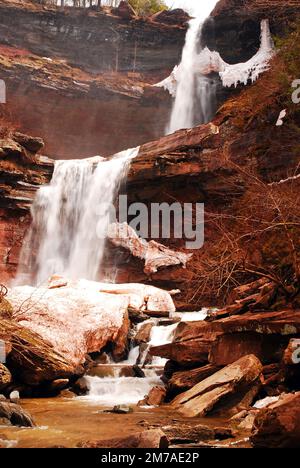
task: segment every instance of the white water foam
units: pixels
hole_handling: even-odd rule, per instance
[[[160,376],[161,371],[168,359],[154,356],[149,369],[145,363],[150,347],[171,343],[174,338],[178,322],[167,326],[159,325],[159,319],[151,319],[146,322],[139,324],[137,328],[141,327],[147,323],[154,323],[152,328],[148,345],[145,349],[141,358],[139,346],[132,348],[130,352],[127,360],[114,367],[111,359],[109,365],[113,370],[114,375],[109,377],[85,376],[90,391],[86,397],[80,397],[87,401],[97,402],[100,406],[109,406],[121,404],[136,404],[145,397],[154,386],[163,386]],[[136,365],[140,357],[139,365],[142,367],[146,378],[126,377],[119,377],[123,366],[131,366]],[[177,313],[171,316],[180,317],[182,321],[195,321],[204,320],[207,314],[208,309],[203,309],[199,312],[181,313]]]

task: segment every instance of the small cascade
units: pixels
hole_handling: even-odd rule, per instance
[[[129,354],[128,359],[118,364],[115,363],[109,358],[105,364],[100,364],[92,370],[92,374],[85,377],[89,390],[88,395],[81,398],[87,401],[95,401],[100,405],[109,407],[121,404],[130,404],[135,405],[145,397],[154,386],[164,386],[161,378],[165,364],[168,360],[158,357],[153,357],[149,356],[149,349],[153,346],[157,346],[169,343],[173,341],[178,323],[182,321],[204,320],[207,315],[208,309],[202,309],[201,311],[188,313],[176,313],[169,318],[176,322],[169,325],[165,325],[163,320],[155,319],[151,319],[138,325],[136,331],[138,332],[140,328],[150,323],[153,324],[150,335],[149,341],[143,350],[140,346],[132,347]],[[135,377],[133,371],[133,366],[138,366],[144,374],[144,377]]]
[[[59,274],[72,279],[83,278],[93,280],[97,279],[104,251],[107,228],[111,220],[111,207],[121,182],[126,176],[129,163],[138,153],[138,147],[118,153],[113,159],[108,160],[98,157],[79,160],[56,161],[52,179],[49,185],[41,187],[38,192],[32,207],[32,224],[21,253],[17,284],[30,284],[41,285],[53,274]]]

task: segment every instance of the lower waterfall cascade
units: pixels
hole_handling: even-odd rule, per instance
[[[49,185],[41,187],[38,191],[32,207],[32,224],[22,249],[16,284],[31,284],[40,285],[46,282],[52,274],[57,274],[73,279],[85,279],[94,280],[98,277],[105,246],[107,228],[110,222],[110,208],[113,203],[121,182],[125,179],[130,162],[138,153],[139,147],[116,154],[112,159],[106,160],[98,156],[81,160],[56,161],[53,176]]]

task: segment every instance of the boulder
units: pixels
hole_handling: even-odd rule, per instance
[[[158,386],[154,386],[150,391],[148,395],[146,396],[145,401],[147,405],[152,406],[157,406],[161,405],[164,401],[166,396],[166,390],[164,387]]]
[[[127,437],[96,441],[88,441],[84,443],[80,443],[78,446],[81,448],[123,448],[121,449],[130,448],[158,448],[162,449],[164,448],[168,448],[169,444],[168,440],[166,436],[163,431],[159,429],[150,430],[134,434]]]
[[[178,444],[197,443],[200,441],[205,441],[212,440],[216,439],[221,440],[232,438],[235,436],[231,428],[214,427],[201,424],[195,424],[191,425],[185,424],[176,425],[166,426],[162,428],[165,433],[172,444]]]
[[[16,426],[33,427],[34,423],[30,415],[18,405],[14,403],[0,401],[0,418],[5,418],[3,419],[9,420],[12,425]]]
[[[2,390],[9,385],[12,381],[12,377],[10,372],[7,368],[7,367],[0,363],[0,390]]]
[[[176,309],[169,293],[157,288],[140,284],[130,284],[118,285],[81,280],[72,282],[63,280],[56,276],[49,281],[49,287],[34,288],[27,286],[20,286],[10,289],[7,296],[13,308],[13,319],[19,323],[6,321],[0,331],[0,338],[12,344],[12,350],[8,356],[9,366],[22,382],[31,385],[36,385],[58,379],[67,379],[73,376],[81,376],[84,372],[84,366],[90,353],[99,353],[108,345],[115,361],[122,361],[128,354],[128,336],[130,325],[127,308],[133,307],[138,311],[171,312]]]
[[[20,395],[19,391],[15,390],[11,392],[9,396],[9,399],[11,403],[19,404],[20,400]]]
[[[99,292],[101,284],[90,282],[73,282],[64,287],[50,289],[45,287],[37,288],[26,286],[15,287],[9,290],[8,297],[14,309],[14,317],[22,327],[37,334],[62,356],[72,370],[71,374],[78,374],[77,369],[85,363],[87,354],[100,351],[108,344],[112,344],[112,354],[116,360],[122,360],[126,355],[128,344],[127,340],[129,328],[129,322],[127,310],[130,299],[130,294],[107,294]],[[59,379],[65,376],[54,376]]]
[[[85,395],[89,392],[89,387],[87,379],[85,377],[81,377],[75,382],[72,388],[72,389],[78,396]]]
[[[117,405],[112,408],[114,409],[107,411],[109,412],[117,414],[128,414],[133,412],[133,408],[123,404],[124,405]]]
[[[152,322],[147,322],[149,323],[142,324],[138,330],[133,340],[135,345],[138,346],[143,343],[148,343],[150,340],[151,331],[154,325],[154,323]]]
[[[147,276],[157,272],[160,268],[164,268],[172,266],[179,265],[185,268],[188,261],[192,258],[193,254],[172,250],[161,244],[153,240],[147,242],[146,240],[139,237],[135,230],[126,223],[114,223],[109,226],[108,233],[108,239],[114,246],[121,247],[129,251],[133,256],[141,259],[145,261],[144,272]]]
[[[276,402],[261,410],[257,415],[254,421],[251,438],[252,445],[256,448],[299,448],[300,444],[300,392],[297,393],[284,395]]]
[[[172,402],[172,406],[176,408],[184,415],[190,417],[198,416],[200,417],[205,416],[213,411],[218,413],[222,409],[223,412],[238,412],[245,407],[249,406],[257,393],[263,368],[261,363],[253,354],[242,358],[236,362],[222,369],[196,385],[191,389],[176,397]],[[226,406],[222,408],[223,402]]]
[[[252,445],[256,448],[300,448],[300,392],[299,393],[285,395],[276,402],[261,410],[257,415],[254,421],[251,438]]]

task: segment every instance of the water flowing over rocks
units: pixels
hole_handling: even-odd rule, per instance
[[[154,347],[150,350],[151,354],[174,360],[180,364],[186,364],[209,363],[215,365],[227,365],[247,354],[254,353],[265,363],[281,360],[290,338],[300,333],[300,311],[288,310],[287,311],[252,313],[234,316],[209,322],[181,323],[177,329],[174,342],[162,346]]]

